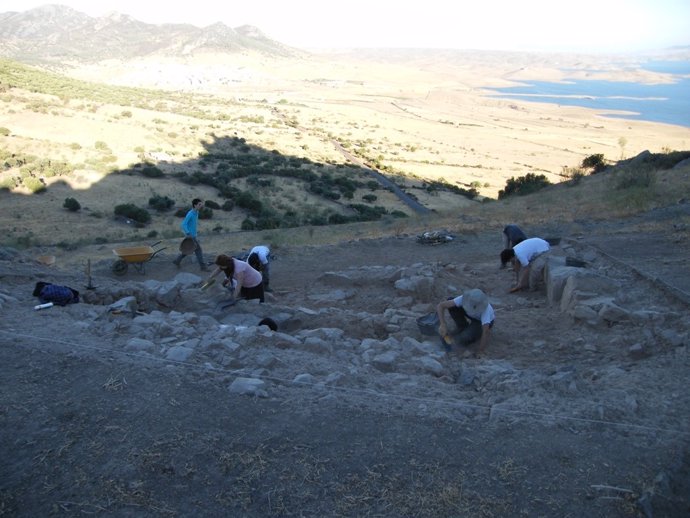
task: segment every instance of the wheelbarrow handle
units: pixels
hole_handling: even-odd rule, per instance
[[[152,248],[161,243],[162,241],[161,242],[160,240],[150,245],[151,249]]]
[[[151,259],[160,252],[166,249],[168,247],[164,247],[152,253],[149,259],[149,260]]]

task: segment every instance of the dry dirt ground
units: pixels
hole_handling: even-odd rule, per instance
[[[38,278],[68,284],[85,292],[83,278],[67,267],[46,268],[6,249],[0,264],[2,282],[0,444],[4,467],[0,476],[0,515],[22,517],[49,516],[417,516],[678,517],[690,514],[690,400],[686,382],[690,363],[687,288],[689,248],[686,231],[672,223],[688,216],[688,203],[644,216],[655,221],[655,234],[641,231],[646,220],[592,224],[584,232],[563,226],[525,229],[532,235],[563,237],[553,253],[584,258],[590,267],[625,287],[618,301],[637,317],[610,325],[587,325],[548,304],[544,292],[507,294],[513,273],[499,269],[500,228],[463,236],[439,246],[420,245],[413,236],[355,241],[333,246],[281,247],[273,264],[274,299],[263,306],[243,301],[222,315],[211,311],[213,294],[201,293],[174,309],[190,313],[189,325],[232,325],[233,319],[288,314],[279,331],[291,336],[310,329],[341,328],[343,337],[314,354],[256,344],[241,357],[214,364],[212,357],[194,356],[184,363],[129,353],[120,346],[128,336],[128,316],[118,315],[110,336],[99,333],[97,321],[73,318],[102,310],[95,302],[34,312],[33,284]],[[442,369],[437,375],[374,370],[351,351],[366,340],[372,318],[393,312],[423,315],[441,298],[472,287],[485,289],[497,311],[495,331],[486,355],[475,357],[471,349],[444,354],[436,340],[392,326],[374,329],[380,344],[394,337],[407,348],[405,333],[438,356]],[[134,288],[146,281],[172,279],[177,273],[170,263],[173,254],[160,254],[142,275],[132,271],[120,279],[111,275],[108,246],[94,262],[92,300],[117,284]],[[426,296],[396,294],[392,282],[361,280],[386,268],[433,272],[439,280]],[[238,374],[265,380],[266,398],[230,393],[229,386]],[[299,373],[310,373],[306,383],[292,382]],[[196,274],[197,267],[187,262],[183,269]],[[626,244],[639,243],[631,257]],[[322,381],[337,373],[336,384]]]

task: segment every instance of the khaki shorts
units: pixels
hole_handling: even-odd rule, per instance
[[[544,269],[547,261],[548,251],[540,254],[532,259],[529,264],[530,269],[529,276],[529,290],[535,291],[538,287],[543,278]]]

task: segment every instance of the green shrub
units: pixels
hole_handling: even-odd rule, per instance
[[[376,195],[370,194],[366,194],[368,195],[363,195],[362,198],[365,201],[372,203],[377,200],[378,197]]]
[[[513,177],[507,180],[505,189],[499,191],[498,198],[503,199],[513,194],[524,195],[531,194],[551,184],[544,175],[537,175],[533,173],[528,173],[527,175],[517,178],[517,179]]]
[[[213,210],[208,207],[204,206],[199,212],[199,219],[212,219],[213,215]]]
[[[23,185],[28,188],[30,192],[35,194],[43,192],[47,189],[45,184],[39,179],[32,176],[27,176],[22,181]]]
[[[110,153],[111,151],[109,147],[106,142],[100,141],[96,141],[94,145],[95,149],[101,151]]]
[[[154,196],[148,199],[148,205],[160,212],[168,210],[174,206],[175,202],[167,196],[154,195]]]
[[[151,218],[150,214],[144,209],[138,207],[132,204],[119,204],[114,209],[115,216],[116,215],[128,218],[138,223],[145,224],[150,222]]]
[[[583,159],[582,164],[582,168],[587,169],[591,169],[591,174],[595,174],[600,172],[606,169],[607,165],[604,159],[604,154],[593,154]]]
[[[221,208],[221,210],[229,212],[233,210],[235,205],[233,200],[226,200],[223,204]]]
[[[241,230],[249,231],[254,230],[256,229],[256,225],[250,218],[246,218],[242,221],[241,226]]]
[[[0,127],[0,136],[8,136],[10,135],[10,131],[8,128],[4,127]]]
[[[221,206],[217,203],[214,201],[210,200],[206,200],[204,205],[210,209],[216,210],[220,210],[221,208]]]
[[[76,199],[69,197],[64,200],[63,207],[72,212],[76,212],[80,210],[81,206],[79,202]]]
[[[149,178],[159,178],[164,176],[163,171],[157,167],[149,165],[141,169],[141,174]]]

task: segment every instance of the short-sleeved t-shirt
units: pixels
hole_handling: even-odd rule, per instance
[[[489,303],[485,310],[480,314],[474,315],[465,310],[466,314],[471,318],[481,321],[482,325],[486,325],[490,324],[494,321],[495,317],[495,313],[493,307]],[[463,296],[461,295],[454,298],[453,301],[456,307],[462,307],[462,302]]]
[[[263,245],[259,245],[252,248],[248,256],[248,257],[255,253],[256,253],[262,265],[266,265],[269,260],[270,252],[269,248]]]
[[[263,279],[261,273],[254,269],[247,263],[233,258],[235,265],[235,277],[239,272],[244,272],[244,278],[243,287],[250,288],[256,287],[263,282]]]
[[[520,263],[524,267],[528,266],[531,261],[534,257],[550,250],[548,242],[540,238],[529,238],[516,245],[513,249],[516,258]]]

